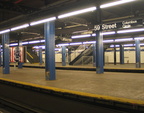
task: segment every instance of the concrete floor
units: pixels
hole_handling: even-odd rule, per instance
[[[14,80],[26,82],[53,87],[64,89],[72,90],[77,91],[95,94],[111,96],[116,97],[132,99],[137,100],[143,100],[144,102],[144,74],[142,73],[122,73],[110,72],[106,72],[103,74],[96,74],[95,72],[91,71],[81,71],[61,70],[56,70],[56,73],[57,79],[52,81],[46,81],[45,78],[45,70],[43,69],[27,68],[19,69],[12,67],[11,70],[11,74],[0,74],[0,77]]]

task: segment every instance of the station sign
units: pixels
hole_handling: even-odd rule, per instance
[[[141,25],[143,24],[143,20],[141,19],[137,19],[139,20],[132,20],[124,21],[116,23],[109,24],[95,25],[94,28],[95,31],[104,30],[108,30],[122,28],[130,28],[134,26]]]

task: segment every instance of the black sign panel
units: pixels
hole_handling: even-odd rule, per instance
[[[143,20],[141,19],[137,19],[139,20],[133,20],[123,21],[118,23],[106,24],[99,25],[95,25],[94,28],[95,31],[102,30],[108,30],[112,29],[125,28],[131,28],[133,26],[142,25],[143,24]]]

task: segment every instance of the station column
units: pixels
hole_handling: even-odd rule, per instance
[[[140,54],[140,41],[141,40],[137,39],[135,41],[135,45],[136,49],[135,47],[136,55],[136,68],[140,68],[141,67]]]
[[[96,44],[94,42],[93,47],[93,67],[96,67]]]
[[[72,49],[68,48],[68,63],[72,62],[71,61],[71,50]]]
[[[124,47],[121,43],[120,46],[120,64],[124,64]]]
[[[46,80],[54,80],[56,79],[55,64],[55,22],[53,21],[49,22],[48,22],[44,24],[44,28],[45,42],[45,70]]]
[[[114,65],[118,64],[116,62],[116,45],[114,43]]]
[[[100,27],[100,30],[96,30],[96,73],[99,74],[104,73],[104,69],[103,54],[104,49],[103,46],[103,37],[102,28]],[[97,13],[96,17],[97,15],[97,20],[99,24],[101,27],[102,22],[101,13],[100,5],[98,5],[97,8]]]
[[[64,46],[62,46],[62,66],[66,66],[66,47]]]
[[[10,68],[9,64],[10,58],[9,45],[9,33],[4,33],[6,34],[2,34],[2,39],[3,53],[3,74],[9,74],[10,72]]]
[[[41,66],[43,62],[42,59],[42,48],[40,46],[39,51],[39,63]]]
[[[1,48],[2,49],[0,44],[0,68],[2,64],[2,59],[1,54],[2,56],[2,52]]]
[[[19,57],[18,66],[19,70],[21,68],[23,68],[23,62],[20,61],[20,56]],[[22,41],[20,40],[18,40],[18,48],[19,52],[18,50],[19,54],[20,55],[20,47],[22,47]]]

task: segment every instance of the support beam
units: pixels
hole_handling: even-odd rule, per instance
[[[2,39],[3,53],[3,74],[9,74],[10,72],[10,68],[9,64],[10,58],[9,43],[9,33],[4,33],[6,34],[2,34]]]
[[[68,65],[71,61],[71,49],[69,47],[68,52]]]
[[[20,40],[18,40],[18,52],[19,52],[18,56],[19,54],[18,58],[19,56],[18,67],[19,69],[23,68],[23,62],[20,61],[20,56],[21,58],[20,53],[20,47],[22,47],[22,41]]]
[[[120,64],[124,64],[124,47],[121,43],[120,46]]]
[[[135,47],[136,57],[136,68],[140,68],[141,67],[140,54],[140,41],[141,40],[137,39],[135,41],[135,45],[136,49]]]
[[[39,51],[39,63],[41,66],[43,62],[42,59],[42,48],[40,46]]]
[[[96,67],[96,44],[94,42],[93,47],[93,67]]]
[[[103,37],[102,30],[100,27],[100,30],[97,30],[96,33],[96,73],[99,74],[104,73],[104,67],[103,64],[104,66],[103,59],[103,50],[104,52],[103,43]],[[101,27],[102,21],[101,14],[100,4],[99,6],[98,4],[97,9],[97,16],[96,14],[97,20]]]
[[[45,70],[46,80],[54,80],[56,79],[55,66],[55,22],[53,21],[49,22],[48,22],[44,24],[44,28],[45,42]]]
[[[66,47],[64,46],[62,46],[62,66],[66,66]]]
[[[114,43],[114,65],[118,64],[116,62],[116,45]]]

